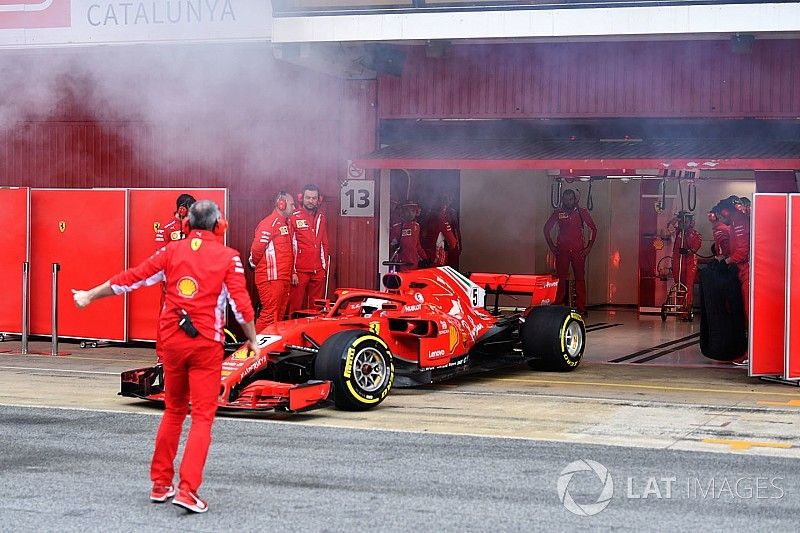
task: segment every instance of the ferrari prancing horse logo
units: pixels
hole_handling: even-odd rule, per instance
[[[158,233],[158,231],[160,228],[160,224],[159,222],[155,222],[154,224],[153,222],[153,228],[155,233]]]
[[[62,233],[64,233],[66,228],[66,222],[62,220],[63,221],[59,221],[58,228],[59,226],[59,231]]]

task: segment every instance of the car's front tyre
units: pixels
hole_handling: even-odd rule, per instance
[[[376,335],[362,330],[347,330],[335,334],[323,343],[315,358],[314,369],[316,379],[330,380],[333,385],[334,402],[337,408],[348,410],[365,410],[373,408],[383,401],[391,389],[394,377],[394,367],[390,350],[384,341]]]

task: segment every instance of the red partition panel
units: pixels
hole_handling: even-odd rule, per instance
[[[3,304],[0,308],[0,332],[11,333],[21,333],[22,327],[22,264],[29,259],[30,193],[29,188],[0,188],[0,225],[3,229],[0,233],[0,277],[3,281]]]
[[[754,194],[751,221],[751,246],[750,255],[751,261],[749,353],[750,361],[750,376],[767,375],[784,375],[784,349],[786,302],[787,194],[760,194]]]
[[[163,224],[169,221],[174,215],[177,197],[184,192],[190,194],[198,200],[207,199],[217,202],[224,215],[227,211],[227,189],[194,188],[196,189],[129,189],[130,210],[129,219],[129,245],[128,254],[129,266],[135,266],[153,254],[160,246],[155,241],[155,232],[158,224]],[[130,340],[140,340],[155,341],[156,329],[161,289],[159,285],[140,289],[131,293],[128,297],[128,336]]]
[[[82,311],[74,307],[71,288],[88,289],[108,279],[126,267],[126,247],[127,191],[115,189],[32,189],[31,194],[31,333],[49,335],[51,331],[51,263],[59,263],[61,268],[58,279],[58,336],[125,341],[126,337],[125,322],[125,297],[114,297],[98,301]]]
[[[786,350],[784,379],[800,380],[800,195],[792,194],[789,198],[788,223],[787,256],[788,281],[786,294],[788,299],[786,319]]]

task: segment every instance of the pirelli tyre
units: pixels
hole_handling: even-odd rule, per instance
[[[567,307],[559,306],[544,306],[531,308],[521,326],[520,333],[523,353],[532,368],[560,371],[570,371],[575,369],[580,363],[585,347],[585,326],[581,315]]]
[[[391,352],[385,342],[377,335],[361,330],[347,330],[335,334],[323,343],[316,357],[314,367],[316,379],[331,380],[336,408],[348,410],[365,410],[373,408],[383,401],[391,389],[394,378],[394,367]]]

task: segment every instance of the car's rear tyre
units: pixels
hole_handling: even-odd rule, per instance
[[[377,335],[360,330],[348,330],[335,334],[323,343],[315,359],[314,368],[316,379],[330,380],[332,384],[334,401],[337,408],[348,410],[365,410],[373,408],[383,401],[391,389],[394,377],[394,369],[391,351],[383,340]]]
[[[520,334],[524,356],[529,359],[529,365],[537,370],[541,368],[558,371],[570,371],[575,369],[580,363],[585,347],[585,326],[581,315],[567,307],[559,306],[543,306],[531,309],[520,329]]]

